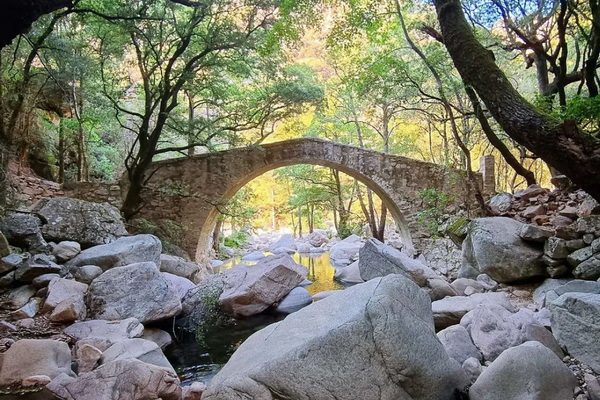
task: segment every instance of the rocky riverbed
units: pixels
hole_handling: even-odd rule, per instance
[[[460,272],[451,267],[457,260],[441,263],[377,241],[354,236],[339,241],[320,231],[298,241],[287,234],[227,264],[201,265],[163,252],[161,241],[152,235],[129,235],[114,207],[71,199],[46,200],[26,212],[11,213],[0,221],[0,283],[2,300],[0,314],[0,393],[29,391],[45,399],[276,399],[551,399],[600,399],[600,382],[600,220],[593,205],[586,201],[558,202],[550,218],[522,219],[523,204],[550,193],[535,187],[509,197],[491,199],[500,216],[451,223],[447,232],[460,249]],[[200,358],[206,371],[193,370]],[[571,223],[557,217],[568,212]]]

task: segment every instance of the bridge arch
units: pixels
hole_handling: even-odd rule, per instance
[[[142,194],[146,203],[141,212],[141,217],[156,221],[163,219],[173,220],[185,229],[181,243],[184,249],[198,260],[206,256],[211,236],[218,214],[218,207],[226,204],[238,190],[257,177],[271,170],[291,165],[308,164],[334,168],[357,179],[375,192],[390,211],[403,241],[407,247],[413,247],[413,240],[424,236],[425,232],[416,219],[416,214],[422,207],[419,193],[422,189],[433,188],[449,193],[456,202],[472,201],[466,190],[463,172],[446,169],[438,165],[318,139],[305,138],[193,156],[156,162],[152,166],[150,179]]]

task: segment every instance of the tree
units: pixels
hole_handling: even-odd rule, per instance
[[[467,85],[472,86],[491,114],[509,136],[540,157],[550,165],[562,172],[596,199],[600,199],[600,181],[597,176],[600,169],[600,139],[581,131],[573,120],[557,120],[539,111],[519,94],[496,64],[493,53],[479,43],[466,19],[459,0],[435,0],[437,15],[445,45],[458,71]]]

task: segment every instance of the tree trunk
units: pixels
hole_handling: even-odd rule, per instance
[[[550,165],[562,172],[596,199],[600,201],[600,180],[597,175],[600,170],[600,141],[581,131],[573,121],[558,122],[541,113],[521,96],[511,84],[495,62],[493,53],[482,46],[475,37],[463,13],[459,0],[434,0],[435,5],[445,44],[458,71],[467,85],[471,85],[485,104],[492,115],[509,136],[540,157]]]
[[[64,183],[65,163],[65,146],[64,129],[64,125],[62,117],[59,122],[59,133],[58,156],[58,165],[59,163],[58,181],[60,184]]]
[[[220,218],[218,218],[213,231],[212,240],[212,246],[214,250],[218,252],[222,226],[224,221]]]

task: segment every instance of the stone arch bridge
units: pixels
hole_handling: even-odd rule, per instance
[[[418,193],[423,189],[432,188],[448,193],[455,204],[475,204],[474,196],[468,193],[466,172],[449,169],[439,165],[313,138],[304,138],[279,142],[155,162],[151,167],[151,177],[142,194],[145,204],[139,216],[155,222],[167,219],[183,225],[184,233],[181,242],[183,248],[199,260],[205,256],[219,211],[218,207],[227,203],[235,193],[250,181],[266,172],[280,167],[301,164],[313,164],[337,169],[361,181],[381,198],[393,217],[401,237],[408,247],[412,247],[413,239],[425,237],[424,228],[417,222],[416,213],[424,207]],[[477,174],[482,186],[481,174]],[[483,188],[485,192],[493,189]]]

